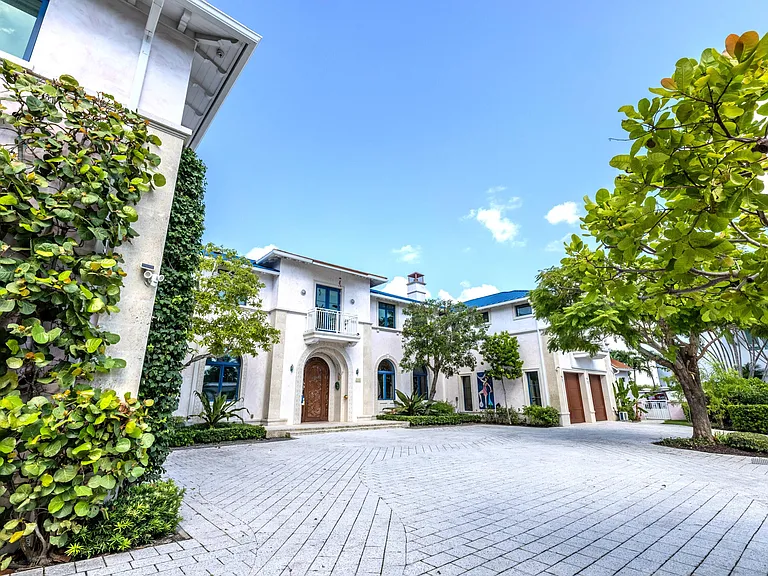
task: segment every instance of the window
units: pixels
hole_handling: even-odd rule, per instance
[[[422,366],[421,368],[416,369],[413,373],[413,393],[423,396],[427,397],[429,393],[428,386],[428,378],[426,368]]]
[[[532,315],[532,308],[530,304],[526,303],[527,304],[522,304],[515,306],[515,317],[521,317],[525,316]]]
[[[320,308],[332,310],[341,310],[341,289],[329,287],[321,285],[316,285],[316,308]]]
[[[482,316],[483,322],[487,324],[490,323],[489,313],[488,311],[484,311],[483,313],[482,311]]]
[[[217,395],[222,394],[229,400],[234,400],[239,398],[240,371],[241,365],[240,359],[227,356],[223,356],[218,358],[207,358],[203,380],[203,393],[212,401]]]
[[[473,395],[471,376],[465,375],[461,377],[462,383],[462,387],[464,399],[464,410],[468,412],[473,411],[472,399]]]
[[[534,371],[532,372],[526,372],[526,376],[530,401],[530,405],[542,406],[539,378],[538,372]]]
[[[49,0],[0,0],[0,20],[2,24],[0,28],[0,49],[14,56],[29,60]]]
[[[379,314],[378,325],[381,327],[392,328],[396,328],[395,317],[395,313],[396,309],[394,304],[379,302],[378,308]]]
[[[394,367],[391,361],[387,360],[382,360],[379,365],[378,370],[378,400],[394,400],[395,380],[395,374]]]

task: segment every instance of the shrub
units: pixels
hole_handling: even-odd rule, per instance
[[[417,415],[425,415],[429,414],[434,401],[427,399],[426,397],[413,392],[411,396],[408,396],[400,390],[395,390],[397,397],[394,402],[394,407],[391,411],[392,414],[396,414],[412,416]]]
[[[711,374],[702,384],[707,398],[708,410],[711,419],[717,426],[729,428],[732,424],[729,409],[730,405],[753,405],[757,404],[768,405],[768,384],[757,378],[746,379],[742,377],[735,371],[716,367]]]
[[[98,515],[106,499],[120,490],[125,483],[134,481],[141,477],[148,462],[147,450],[155,440],[146,421],[146,407],[153,403],[149,400],[141,403],[127,394],[123,403],[113,391],[80,387],[56,395],[50,400],[44,397],[36,397],[25,403],[16,395],[5,396],[0,402],[0,493],[4,494],[5,506],[1,518],[0,545],[19,541],[23,552],[30,564],[39,564],[49,555],[51,545],[61,547],[66,545],[72,533],[78,531],[83,522]]]
[[[378,415],[377,419],[381,420],[402,421],[409,422],[411,427],[422,426],[454,425],[468,423],[478,423],[482,421],[482,416],[478,414],[473,414],[457,413],[448,415],[419,415],[413,416],[393,414],[388,414]]]
[[[523,408],[523,414],[526,418],[528,424],[532,426],[547,427],[555,427],[560,425],[559,414],[558,410],[556,408],[549,406],[544,407],[535,405],[528,405]]]
[[[455,407],[451,403],[444,401],[435,401],[430,408],[430,414],[439,415],[447,415],[455,413]]]
[[[102,554],[125,551],[132,548],[149,544],[156,539],[175,533],[180,519],[179,510],[185,490],[177,487],[171,479],[163,482],[149,483],[132,486],[106,505],[101,515],[88,522],[81,531],[74,535],[66,553],[74,559],[87,558]]]
[[[245,424],[222,424],[214,428],[211,428],[204,424],[178,428],[174,431],[169,440],[172,447],[179,447],[197,444],[206,444],[230,441],[256,439],[264,439],[266,436],[266,429],[260,426]]]
[[[194,392],[202,404],[202,410],[197,416],[201,418],[209,428],[213,428],[219,425],[224,420],[229,420],[235,417],[244,423],[242,416],[237,413],[248,409],[244,407],[236,407],[239,399],[228,400],[226,395],[219,393],[211,400],[208,395],[199,391]]]
[[[688,437],[684,438],[676,437],[671,438],[664,438],[655,444],[675,448],[695,449],[702,446],[712,446],[714,442],[708,438],[692,438]]]
[[[722,434],[716,436],[717,441],[728,446],[746,451],[768,453],[768,436],[760,434],[741,432],[730,432],[732,433]]]
[[[738,431],[764,434],[768,434],[768,404],[762,405],[732,405],[727,407],[727,413],[734,429]]]
[[[74,384],[91,381],[95,375],[125,366],[124,360],[110,357],[108,350],[120,337],[102,329],[104,314],[117,313],[124,276],[120,246],[138,235],[132,224],[139,219],[135,206],[144,194],[166,183],[163,175],[155,171],[161,158],[151,150],[162,143],[157,136],[149,133],[147,121],[106,94],[91,95],[67,74],[54,81],[44,80],[0,57],[0,120],[4,133],[0,150],[0,220],[2,224],[2,257],[0,261],[0,313],[2,320],[0,347],[0,393],[5,394],[17,387],[24,401],[46,392],[45,386],[68,388]],[[101,324],[94,320],[102,314]]]
[[[482,413],[483,422],[491,424],[516,425],[521,424],[520,414],[517,410],[501,407],[494,410],[492,409],[487,410]]]

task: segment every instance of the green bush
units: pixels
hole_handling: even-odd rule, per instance
[[[672,437],[674,438],[664,438],[655,444],[675,448],[695,449],[702,446],[712,446],[714,442],[708,438]]]
[[[125,551],[137,547],[149,544],[159,538],[175,533],[180,519],[179,510],[185,490],[177,487],[171,479],[165,482],[149,483],[132,486],[106,505],[101,515],[88,522],[81,531],[74,535],[66,553],[74,559],[88,558],[102,554]]]
[[[22,551],[31,565],[39,564],[49,555],[50,546],[63,547],[84,522],[97,516],[107,498],[120,490],[124,484],[135,481],[142,476],[148,463],[148,449],[155,440],[146,421],[146,407],[153,403],[148,400],[142,403],[127,394],[123,403],[113,390],[78,387],[53,396],[51,400],[44,397],[36,397],[25,403],[16,395],[5,396],[0,403],[0,490],[5,506],[1,511],[0,545],[20,541]]]
[[[725,434],[720,434],[716,436],[717,441],[728,446],[746,451],[753,452],[768,453],[768,436],[761,434],[741,432],[732,432]]]
[[[222,424],[213,428],[209,428],[206,424],[183,427],[175,429],[169,440],[172,447],[179,447],[197,444],[206,444],[230,441],[256,439],[264,439],[266,436],[266,429],[260,426],[245,424]]]
[[[483,422],[490,424],[515,425],[522,424],[520,414],[517,410],[502,407],[495,409],[491,409],[485,410],[482,414]]]
[[[381,420],[400,421],[409,422],[411,426],[430,426],[453,425],[468,423],[477,423],[482,422],[482,416],[479,414],[456,413],[448,415],[435,415],[427,416],[421,415],[413,416],[393,414],[388,414],[378,415],[377,419]]]
[[[546,407],[534,405],[530,405],[523,408],[523,414],[526,418],[528,424],[532,426],[543,427],[556,427],[560,425],[559,413],[556,408],[549,406]]]
[[[435,401],[430,408],[430,413],[436,415],[447,415],[455,413],[455,407],[451,403],[443,401]]]
[[[746,379],[734,370],[725,370],[719,367],[714,369],[711,375],[702,383],[707,399],[708,411],[711,419],[716,426],[727,428],[732,426],[729,409],[731,405],[768,405],[768,384],[757,378]]]
[[[764,434],[768,434],[768,403],[761,405],[735,405],[727,406],[727,413],[733,429],[738,431]]]
[[[109,347],[119,341],[119,335],[103,330],[105,315],[117,313],[125,272],[120,247],[138,234],[133,225],[139,218],[136,206],[144,194],[165,184],[165,177],[156,170],[161,157],[152,150],[162,142],[151,132],[145,119],[105,94],[90,94],[69,75],[47,81],[0,57],[0,121],[4,133],[0,150],[0,220],[2,224],[2,257],[0,261],[0,393],[5,394],[16,387],[24,401],[47,392],[46,386],[66,388],[93,380],[97,374],[124,367],[126,361],[109,356]]]

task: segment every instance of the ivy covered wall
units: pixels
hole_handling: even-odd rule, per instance
[[[187,330],[193,310],[194,275],[199,263],[204,222],[205,166],[192,149],[185,149],[181,158],[161,270],[166,279],[158,285],[139,393],[140,398],[155,400],[152,415],[152,429],[156,436],[156,441],[150,452],[150,470],[155,476],[163,471],[162,465],[169,451],[168,442],[171,431],[170,417],[177,407],[182,380],[181,369],[187,350]]]

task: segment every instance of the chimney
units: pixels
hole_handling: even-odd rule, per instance
[[[412,299],[422,302],[426,299],[426,293],[425,282],[423,274],[415,272],[408,275],[407,290],[407,296]]]

